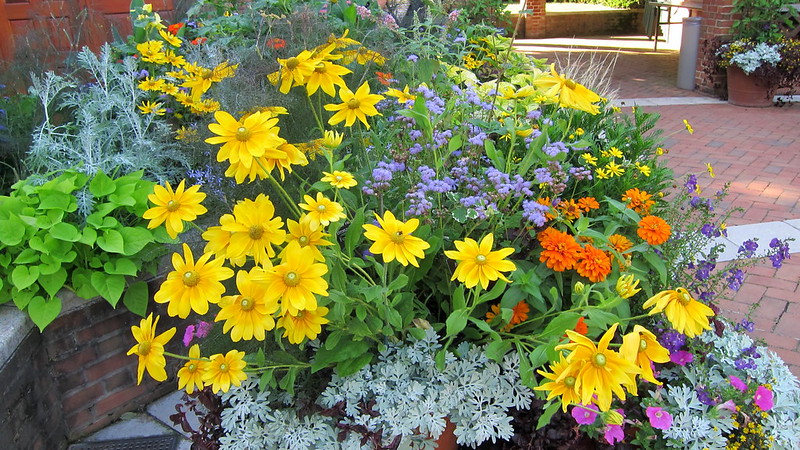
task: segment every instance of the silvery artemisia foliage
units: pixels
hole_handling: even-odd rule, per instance
[[[29,90],[38,97],[44,109],[45,120],[33,133],[33,141],[25,163],[32,173],[46,174],[53,171],[74,168],[91,176],[100,171],[110,175],[118,171],[123,174],[143,169],[147,178],[159,181],[174,180],[188,167],[187,159],[178,149],[168,122],[155,114],[142,114],[137,107],[150,95],[138,88],[140,73],[134,58],[126,57],[118,64],[110,46],[105,44],[97,55],[85,47],[77,56],[78,64],[90,81],[85,83],[75,76],[64,76],[49,72],[41,76],[32,75],[33,87]],[[58,111],[68,111],[71,116],[69,122],[61,123],[61,119],[53,115]]]
[[[664,381],[664,388],[658,390],[666,403],[665,407],[673,416],[672,426],[663,432],[669,446],[677,448],[698,449],[724,449],[726,442],[723,435],[733,429],[731,414],[719,405],[703,403],[699,392],[715,393],[730,386],[728,375],[735,375],[745,380],[750,386],[770,384],[774,395],[774,406],[763,421],[765,437],[774,437],[773,449],[795,450],[800,439],[800,381],[789,370],[780,357],[766,347],[756,346],[750,337],[726,327],[721,337],[708,330],[698,338],[711,345],[712,350],[705,356],[705,361],[662,371],[660,378]],[[754,349],[760,356],[745,370],[736,370],[736,362],[745,354],[752,353]]]
[[[488,359],[483,348],[463,343],[454,352],[446,352],[444,371],[438,371],[434,358],[441,345],[434,331],[428,330],[424,339],[388,345],[375,362],[349,377],[334,376],[316,402],[322,408],[341,407],[347,416],[343,418],[333,418],[317,414],[300,417],[288,398],[265,392],[259,393],[255,382],[251,381],[222,396],[231,406],[223,411],[222,424],[228,434],[222,441],[224,450],[266,448],[296,449],[335,448],[349,449],[362,448],[359,433],[349,433],[344,443],[337,440],[340,430],[335,423],[364,427],[374,432],[381,431],[385,446],[399,435],[416,448],[434,448],[433,440],[443,432],[448,419],[456,425],[455,432],[459,444],[475,446],[487,440],[506,439],[513,435],[508,408],[528,409],[534,394],[519,382],[519,357],[514,353],[507,354],[500,365]]]

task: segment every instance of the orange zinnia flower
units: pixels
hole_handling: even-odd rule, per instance
[[[530,309],[528,304],[524,301],[519,301],[512,309],[512,315],[508,324],[503,327],[502,331],[508,331],[515,326],[527,320]],[[491,305],[491,310],[486,313],[486,321],[489,322],[496,317],[501,315],[501,309],[499,304]]]
[[[578,205],[573,199],[569,199],[561,202],[557,205],[557,208],[565,218],[570,221],[577,219],[581,216],[582,210],[583,208]]]
[[[580,253],[579,259],[576,265],[576,269],[579,274],[586,277],[591,281],[595,283],[603,281],[611,271],[611,261],[605,252],[587,244]]]
[[[636,233],[649,244],[652,245],[659,245],[665,243],[669,238],[672,230],[667,222],[661,218],[656,216],[645,216],[639,223],[639,228]]]
[[[545,197],[541,198],[541,197],[536,200],[539,204],[549,207],[547,208],[552,208],[553,206],[550,197]],[[545,215],[546,220],[551,220],[555,218],[555,216],[549,212],[545,213]]]
[[[537,238],[542,246],[542,250],[540,256],[540,262],[546,263],[547,267],[557,271],[562,272],[573,268],[577,262],[581,251],[581,247],[575,240],[573,236],[552,228],[548,228],[539,234]]]
[[[593,197],[585,197],[578,200],[577,204],[583,211],[587,212],[593,209],[598,209],[600,206],[596,199]]]
[[[619,253],[624,253],[630,249],[633,245],[631,241],[624,236],[619,234],[614,234],[608,237],[608,243],[610,247]]]
[[[266,46],[277,50],[286,47],[286,42],[284,39],[278,38],[271,38],[265,42]]]
[[[576,325],[573,330],[578,333],[582,335],[586,335],[588,332],[588,327],[585,321],[584,317],[580,317]]]
[[[651,198],[653,196],[644,191],[640,191],[637,187],[626,191],[622,198],[623,201],[627,203],[627,207],[640,214],[648,214],[650,209],[655,203]]]
[[[167,29],[168,32],[174,35],[177,35],[180,29],[184,26],[184,22],[179,22],[181,23],[176,23],[168,26]]]
[[[392,73],[376,72],[375,73],[377,76],[378,82],[382,84],[382,85],[389,86],[393,80],[393,76]]]

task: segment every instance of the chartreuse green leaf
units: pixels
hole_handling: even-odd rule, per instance
[[[116,230],[110,229],[104,231],[102,235],[97,237],[96,242],[99,247],[106,252],[124,254],[125,241],[122,234]]]
[[[107,300],[114,308],[118,302],[125,288],[125,278],[121,275],[110,275],[96,271],[91,274],[90,280],[91,284],[103,298]]]
[[[115,191],[117,186],[113,179],[101,171],[99,171],[94,177],[89,184],[89,191],[96,197],[107,196]]]
[[[61,311],[62,307],[61,299],[54,297],[47,299],[41,296],[34,296],[27,305],[27,311],[32,320],[41,331],[56,318]]]
[[[445,337],[453,336],[457,334],[463,330],[466,326],[467,321],[469,316],[469,309],[459,309],[454,311],[450,314],[446,320],[446,333]]]
[[[18,309],[24,310],[30,302],[30,300],[40,291],[37,284],[33,289],[19,290],[15,288],[11,288],[11,296],[14,302]]]
[[[67,270],[61,267],[53,273],[47,275],[43,274],[39,276],[38,281],[51,298],[56,296],[59,290],[64,286],[67,279]]]
[[[152,232],[144,228],[134,227],[122,227],[119,231],[122,236],[124,241],[123,254],[127,256],[131,256],[138,253],[148,244],[154,241]]]
[[[107,262],[103,265],[104,269],[107,274],[126,275],[134,276],[138,273],[138,268],[134,262],[127,258],[119,258]]]
[[[147,306],[149,298],[149,292],[147,284],[143,281],[138,281],[131,284],[127,289],[123,297],[123,303],[128,310],[142,317],[145,317],[147,310]]]
[[[81,239],[81,234],[77,227],[69,223],[65,222],[55,223],[50,229],[49,232],[52,237],[64,241],[71,242],[75,242]]]
[[[21,243],[26,233],[26,225],[20,218],[15,215],[10,215],[8,219],[0,220],[0,242],[5,245],[10,246],[14,246]]]
[[[67,211],[70,211],[71,206],[75,201],[74,197],[68,193],[51,190],[45,190],[43,189],[38,192],[40,198],[39,209],[45,210],[48,209],[55,209]]]
[[[11,279],[13,286],[20,290],[23,290],[32,285],[38,280],[40,274],[38,266],[33,266],[17,265],[11,273]]]

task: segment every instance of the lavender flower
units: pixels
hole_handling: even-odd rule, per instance
[[[749,239],[740,246],[738,250],[739,256],[744,257],[750,257],[754,256],[756,251],[757,251],[758,247],[757,239]]]
[[[776,253],[770,256],[770,259],[772,262],[773,267],[778,268],[782,267],[783,261],[790,258],[788,242],[781,240],[777,238],[773,238],[769,244],[770,248],[776,249]]]

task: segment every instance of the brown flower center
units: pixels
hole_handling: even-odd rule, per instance
[[[196,286],[199,282],[200,278],[196,271],[191,270],[187,271],[183,274],[183,282],[185,286],[191,287]]]
[[[242,126],[237,129],[235,136],[237,140],[244,142],[248,140],[251,136],[252,134],[246,127]]]
[[[356,98],[351,98],[347,103],[347,107],[350,109],[359,109],[360,107],[360,101]]]
[[[292,57],[286,60],[286,67],[291,71],[298,67],[300,63],[299,59],[295,57]]]
[[[599,367],[603,367],[605,366],[607,362],[607,358],[604,354],[600,353],[596,353],[593,358],[593,362],[595,366]]]
[[[249,311],[253,309],[255,305],[255,303],[253,299],[249,297],[243,297],[240,301],[240,307],[242,311]]]
[[[178,210],[181,207],[180,203],[174,200],[169,200],[166,205],[166,209],[170,212],[174,212]]]
[[[397,231],[397,232],[390,234],[390,240],[395,243],[400,244],[404,242],[405,235],[401,231]]]
[[[285,274],[284,278],[284,282],[287,286],[291,287],[295,287],[296,286],[300,283],[301,279],[301,278],[297,273],[292,271]]]
[[[248,233],[250,239],[254,240],[258,240],[263,236],[264,232],[265,231],[263,226],[259,225],[254,225],[249,228]]]

